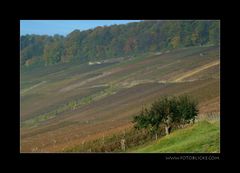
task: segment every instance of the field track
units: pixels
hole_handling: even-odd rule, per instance
[[[206,64],[202,66],[192,70],[186,73],[181,75],[182,76],[174,80],[174,82],[178,82],[183,80],[184,79],[193,75],[207,69],[217,65],[220,64],[220,60],[215,60],[217,61],[214,61],[210,63]]]
[[[33,86],[22,91],[21,94],[28,92],[28,91],[33,89],[47,82],[48,81],[43,81]]]

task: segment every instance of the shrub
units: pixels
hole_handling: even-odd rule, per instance
[[[182,125],[183,124],[190,123],[190,121],[194,121],[198,113],[197,104],[198,103],[189,97],[190,96],[182,95],[184,96],[174,97],[163,97],[153,103],[149,109],[145,108],[143,108],[139,115],[135,116],[133,120],[133,123],[135,123],[135,128],[138,129],[144,128],[149,130],[151,133],[155,133],[157,139],[157,131],[158,133],[160,127],[164,126],[165,128],[165,134],[169,134],[174,126]]]

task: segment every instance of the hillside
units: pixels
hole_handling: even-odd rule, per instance
[[[152,153],[150,152],[159,153],[213,153],[220,153],[220,126],[219,121],[210,123],[210,122],[205,121],[201,121],[193,125],[189,125],[189,127],[182,129],[174,131],[173,133],[158,140],[130,150],[129,152],[145,153]]]
[[[144,21],[131,23],[124,25],[115,25],[103,27],[97,27],[93,29],[83,31],[75,30],[70,33],[65,37],[60,35],[49,36],[45,35],[24,35],[20,37],[21,45],[20,43],[21,53],[21,65],[26,66],[30,66],[36,64],[41,66],[61,63],[76,62],[100,61],[107,59],[138,55],[147,52],[160,52],[173,49],[194,46],[213,44],[211,45],[218,45],[220,39],[219,35],[220,29],[219,21],[210,20],[208,21],[195,20],[189,21],[164,21]]]
[[[120,131],[132,126],[131,121],[133,116],[137,114],[140,110],[142,105],[149,105],[157,98],[164,95],[179,95],[185,93],[190,95],[199,100],[200,116],[210,112],[220,112],[220,96],[220,57],[219,46],[195,46],[197,47],[181,48],[170,51],[163,51],[161,54],[152,52],[135,56],[118,61],[113,61],[110,63],[92,64],[77,62],[71,62],[64,64],[58,64],[50,66],[28,68],[22,67],[21,72],[21,152],[61,152],[67,147],[75,146],[82,142],[94,139]]]

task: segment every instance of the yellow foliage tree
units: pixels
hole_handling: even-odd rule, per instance
[[[173,48],[177,48],[179,46],[180,42],[180,37],[178,36],[176,36],[171,39],[171,44]]]
[[[199,37],[199,35],[195,32],[193,33],[192,34],[191,40],[193,44],[197,44],[196,43]]]

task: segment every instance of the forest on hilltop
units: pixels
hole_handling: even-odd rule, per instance
[[[91,29],[82,31],[78,30],[74,30],[65,37],[57,34],[53,36],[43,35],[24,35],[20,37],[20,59],[21,65],[30,65],[39,62],[47,65],[70,62],[75,60],[78,61],[83,62],[106,59],[124,56],[130,56],[140,54],[146,52],[154,52],[178,48],[211,44],[215,45],[220,43],[220,22],[215,20],[198,20],[166,21],[147,21],[135,22],[127,24],[98,27]]]

